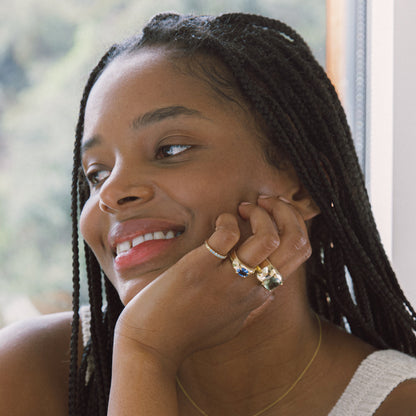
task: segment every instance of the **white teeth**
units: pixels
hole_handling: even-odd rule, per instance
[[[148,233],[144,235],[144,240],[147,241],[155,239],[153,237],[153,233]]]
[[[165,237],[165,239],[171,239],[175,237],[174,232],[172,231],[168,231]]]
[[[148,233],[139,236],[135,238],[131,241],[125,241],[121,243],[117,244],[116,251],[118,255],[127,251],[132,247],[136,247],[146,241],[154,240],[171,239],[175,238],[182,234],[180,231],[175,234],[175,232],[171,230],[165,234],[161,231],[157,231],[153,233]]]
[[[131,248],[131,244],[130,241],[126,241],[117,245],[117,254],[119,254],[123,252],[127,251]]]
[[[132,247],[134,247],[142,243],[143,241],[144,243],[144,236],[142,235],[140,236],[139,236],[133,239],[132,243]]]
[[[158,231],[153,233],[155,241],[156,240],[161,239],[165,239],[165,236],[163,232],[162,231]]]

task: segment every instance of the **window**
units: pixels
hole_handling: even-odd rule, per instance
[[[214,14],[238,10],[261,14],[285,21],[299,31],[309,44],[321,63],[325,62],[325,0],[234,0],[230,2],[194,0],[161,0],[156,3],[150,0],[111,0],[106,2],[70,0],[63,2],[17,0],[7,4],[7,21],[3,21],[0,54],[0,257],[0,326],[27,316],[70,309],[72,286],[69,201],[73,135],[81,93],[88,74],[106,48],[116,40],[121,39],[137,31],[145,21],[158,12],[175,9],[179,11]]]

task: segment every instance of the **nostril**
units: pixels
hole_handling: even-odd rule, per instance
[[[99,207],[101,211],[108,213],[113,213],[115,210],[110,207],[104,203],[104,202],[100,200],[99,203]]]
[[[129,197],[125,197],[119,200],[118,199],[118,204],[121,205],[125,204],[126,203],[135,201],[141,198],[133,196],[127,196]]]

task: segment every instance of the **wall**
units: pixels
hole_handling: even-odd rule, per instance
[[[392,260],[400,281],[406,293],[416,308],[416,222],[415,218],[416,208],[416,45],[416,2],[412,0],[396,0],[394,6],[394,43],[393,134],[393,231]]]

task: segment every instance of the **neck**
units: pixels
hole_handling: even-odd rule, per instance
[[[306,292],[299,283],[304,280],[291,276],[290,280],[275,291],[264,305],[249,316],[242,331],[230,341],[211,349],[198,352],[187,359],[182,365],[179,375],[182,384],[194,401],[209,415],[243,415],[251,416],[274,401],[289,389],[310,361],[318,345],[319,333],[319,326],[313,313],[307,305]],[[299,382],[294,391],[298,389],[314,377],[314,366],[312,365]],[[180,404],[189,410],[189,414],[197,414],[183,394],[179,394]],[[286,402],[299,395],[288,395],[284,398]]]

